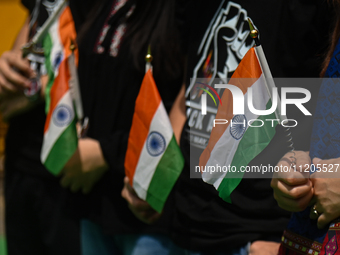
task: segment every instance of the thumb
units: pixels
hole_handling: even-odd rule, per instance
[[[124,179],[124,184],[128,184],[130,181],[129,177],[125,176]]]
[[[124,185],[126,188],[131,194],[132,195],[137,196],[138,198],[138,196],[135,191],[133,187],[130,185],[130,181],[128,177],[126,176],[125,175],[124,181]]]

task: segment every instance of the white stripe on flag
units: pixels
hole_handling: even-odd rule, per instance
[[[212,166],[216,167],[218,165],[222,167],[224,166],[228,167],[232,163],[235,153],[242,138],[239,140],[235,140],[230,134],[230,123],[228,127],[225,131],[221,137],[217,142],[214,147],[212,151],[209,159],[206,166],[208,170],[208,166]],[[261,110],[266,109],[266,105],[270,98],[267,89],[265,85],[265,79],[263,73],[256,82],[251,86],[253,91],[253,104],[255,109]],[[212,173],[208,172],[204,172],[202,175],[202,179],[206,182],[213,185],[217,189],[225,176],[227,172],[216,172]],[[248,107],[247,102],[248,93],[246,93],[244,99],[245,97],[245,114],[247,122],[258,118],[258,116],[250,112]],[[249,126],[247,123],[247,130]]]
[[[158,156],[151,156],[148,152],[146,146],[146,141],[145,141],[135,172],[133,182],[133,186],[136,192],[141,199],[146,200],[147,194],[148,189],[154,173],[156,169],[158,164],[162,157],[164,153]],[[153,117],[149,130],[149,134],[154,131],[158,132],[164,137],[166,146],[165,151],[172,138],[173,134],[172,128],[166,111],[162,101],[158,108]]]
[[[48,156],[52,148],[57,140],[64,131],[69,125],[69,124],[65,126],[58,126],[53,123],[53,112],[50,120],[49,127],[49,128],[44,135],[44,137],[41,155],[41,161],[44,163]],[[70,92],[71,91],[67,91],[57,104],[55,109],[53,110],[57,109],[57,107],[61,105],[65,105],[69,107],[69,109],[72,111],[71,115],[72,119],[70,122],[71,123],[74,117],[74,111],[72,102],[72,98]]]
[[[53,24],[50,28],[49,35],[51,36],[52,46],[50,57],[51,67],[54,73],[54,79],[58,76],[59,70],[59,66],[60,65],[64,58],[64,51],[63,47],[59,34],[59,20]],[[56,66],[57,62],[57,59],[59,59],[58,62],[58,66]]]
[[[268,64],[262,47],[261,45],[259,46],[254,47],[255,52],[262,70],[263,74],[266,78],[267,83],[267,87],[269,94],[273,98],[272,92],[272,88],[276,87]],[[275,113],[277,118],[280,119],[280,122],[288,118],[284,115],[281,115],[281,102],[280,97],[278,97],[277,107]]]

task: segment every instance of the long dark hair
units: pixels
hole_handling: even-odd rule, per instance
[[[334,29],[331,37],[330,38],[330,45],[323,63],[323,67],[321,72],[320,75],[322,77],[325,75],[327,68],[331,59],[336,46],[338,41],[340,38],[340,0],[331,0],[329,4],[333,4],[335,8],[335,12]]]
[[[180,44],[179,27],[176,20],[176,12],[175,0],[127,0],[135,2],[135,8],[131,16],[126,20],[127,26],[127,30],[123,40],[130,40],[130,51],[133,57],[133,63],[139,71],[143,71],[145,66],[145,58],[149,44],[153,58],[153,64],[156,75],[162,72],[170,78],[176,78],[181,75],[183,69],[182,65],[183,61]],[[112,0],[100,1],[97,0],[92,3],[93,6],[79,32],[77,41],[80,42],[84,36],[103,9],[109,4],[113,2]]]
[[[182,71],[182,60],[180,50],[180,42],[178,26],[175,16],[175,0],[136,0],[136,7],[132,15],[127,21],[128,26],[125,39],[131,39],[131,51],[134,58],[134,63],[139,69],[143,69],[145,64],[144,55],[145,57],[149,44],[151,47],[151,52],[153,56],[153,64],[156,69],[165,71],[167,75],[176,76]]]

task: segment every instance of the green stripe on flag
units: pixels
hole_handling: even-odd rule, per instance
[[[43,43],[45,59],[45,64],[48,76],[48,82],[45,89],[45,112],[47,113],[49,112],[50,102],[50,91],[52,86],[54,82],[55,77],[54,76],[54,72],[51,61],[51,53],[53,45],[52,39],[50,35],[48,33],[47,36],[44,38]]]
[[[1,236],[0,234],[0,255],[7,255],[7,245],[5,236]]]
[[[184,159],[182,155],[179,147],[176,141],[174,136],[173,136],[156,169],[154,173],[148,189],[147,194],[146,200],[150,205],[153,208],[160,213],[163,208],[167,198],[171,191],[183,168],[184,164]]]
[[[238,146],[231,164],[231,166],[235,166],[237,170],[236,172],[228,172],[218,188],[219,194],[220,197],[227,202],[231,203],[231,194],[239,184],[243,178],[244,172],[238,172],[241,166],[246,166],[259,154],[265,149],[275,135],[275,128],[277,121],[272,128],[272,122],[264,121],[267,119],[276,119],[275,113],[270,114],[272,115],[259,116],[257,120],[261,120],[265,123],[263,126],[258,128],[254,127],[248,127]],[[267,104],[266,109],[269,109],[271,106],[271,99]]]
[[[77,148],[78,143],[76,127],[76,123],[75,118],[69,126],[68,126],[57,140],[50,151],[44,164],[47,169],[53,174],[58,175],[70,158],[73,155]]]

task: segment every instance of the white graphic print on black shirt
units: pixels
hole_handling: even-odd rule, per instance
[[[190,141],[190,145],[204,150],[208,142],[217,110],[217,108],[211,100],[207,100],[207,114],[202,116],[201,109],[200,97],[203,92],[195,87],[196,82],[203,81],[214,88],[215,79],[218,79],[220,83],[226,83],[236,69],[239,63],[248,50],[255,44],[249,36],[250,31],[247,20],[247,11],[238,4],[230,1],[225,5],[223,1],[208,27],[201,41],[197,54],[201,56],[193,72],[191,81],[186,93],[186,99],[188,123],[190,129],[185,131],[189,132]],[[221,89],[216,89],[221,96]]]

